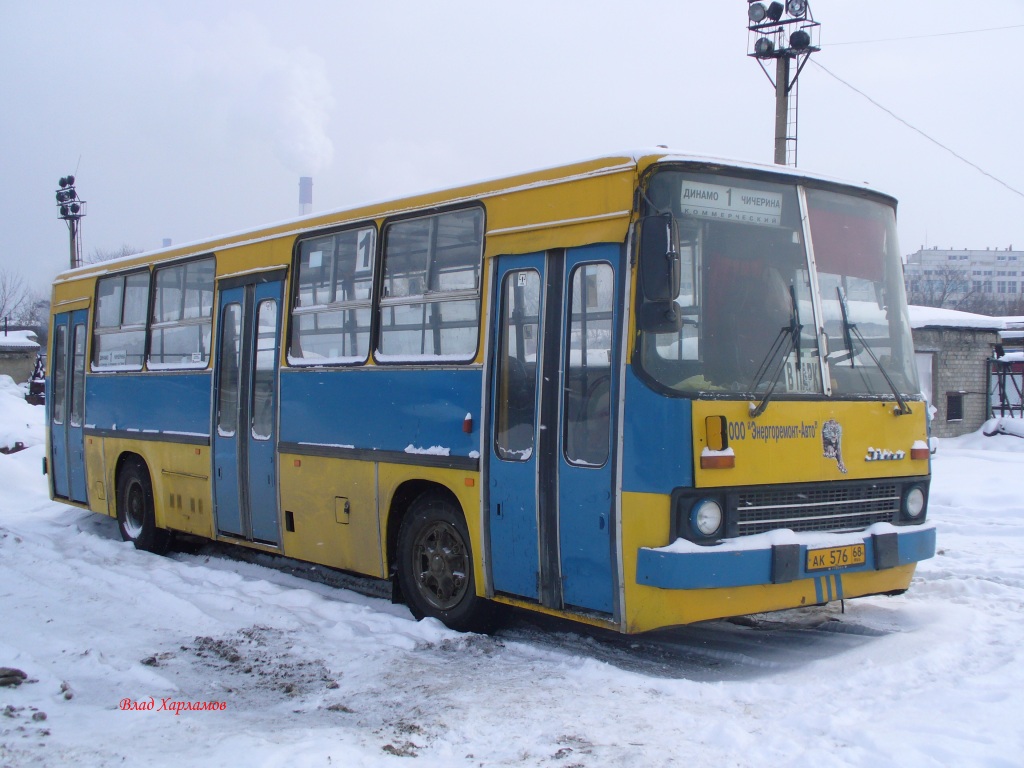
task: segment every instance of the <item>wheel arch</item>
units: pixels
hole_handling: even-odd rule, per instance
[[[399,483],[388,506],[388,569],[392,585],[392,601],[407,604],[415,618],[433,617],[455,631],[491,632],[500,622],[499,608],[479,588],[482,566],[472,526],[466,515],[467,505],[472,508],[470,500],[445,483],[415,479]],[[476,486],[466,482],[467,488]]]
[[[119,454],[114,466],[115,509],[122,540],[133,542],[135,548],[160,555],[168,551],[173,541],[173,532],[161,526],[159,522],[154,480],[149,464],[144,457],[133,451],[127,450]],[[126,488],[121,486],[133,483],[133,475],[137,485],[145,487],[145,495],[140,503],[131,490],[131,485]]]
[[[113,476],[113,485],[116,502],[116,495],[120,478],[126,466],[130,464],[136,464],[145,470],[149,476],[150,487],[152,488],[153,484],[153,478],[148,463],[143,456],[133,451],[123,451],[118,456],[115,464]]]
[[[403,481],[395,490],[391,498],[387,514],[386,539],[385,551],[386,559],[386,571],[391,578],[397,558],[398,539],[402,523],[415,500],[426,493],[436,493],[449,501],[462,516],[465,524],[466,514],[462,504],[456,494],[444,484],[434,481],[419,479]]]

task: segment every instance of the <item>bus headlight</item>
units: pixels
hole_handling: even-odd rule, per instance
[[[912,520],[919,520],[925,509],[926,498],[923,490],[920,486],[914,485],[906,494],[904,498],[904,512],[907,519]]]
[[[691,529],[702,536],[709,537],[717,533],[722,528],[723,514],[722,509],[718,502],[712,499],[702,499],[693,506],[690,515]]]

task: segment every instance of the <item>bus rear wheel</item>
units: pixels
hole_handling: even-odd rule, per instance
[[[496,626],[496,605],[476,594],[470,538],[460,511],[442,494],[428,492],[417,498],[412,504],[399,532],[397,552],[398,578],[403,595],[415,618],[433,617],[456,631],[490,632]]]
[[[157,527],[155,521],[153,494],[149,474],[145,466],[140,461],[129,461],[123,468],[118,478],[117,489],[117,517],[122,540],[132,542],[135,548],[157,554],[167,553],[171,543],[171,532]]]

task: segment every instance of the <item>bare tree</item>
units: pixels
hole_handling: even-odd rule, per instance
[[[908,299],[911,304],[923,306],[941,307],[965,310],[967,305],[974,304],[980,292],[974,290],[972,281],[966,270],[946,265],[942,265],[929,270],[930,274],[917,276],[912,279],[908,288]]]
[[[16,322],[20,322],[22,314],[29,308],[33,297],[25,282],[24,278],[17,272],[4,268],[0,268],[0,318],[6,318]]]
[[[106,249],[94,248],[89,255],[85,258],[84,263],[89,264],[93,264],[121,258],[143,252],[139,248],[126,244],[122,244],[119,248],[111,249]]]
[[[28,292],[23,306],[20,312],[11,319],[19,324],[31,326],[47,326],[50,312],[50,299],[48,290],[37,290]]]
[[[1004,314],[1007,316],[1024,316],[1024,296],[1018,296],[1017,298],[1009,299],[1004,306]]]

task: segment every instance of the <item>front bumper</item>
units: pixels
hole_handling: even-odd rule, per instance
[[[726,588],[786,583],[834,574],[880,571],[914,563],[934,556],[936,548],[936,531],[933,523],[903,527],[880,522],[859,533],[837,535],[799,534],[786,530],[733,539],[719,545],[701,546],[681,539],[663,549],[639,548],[636,579],[638,585],[673,590]],[[829,569],[807,570],[807,550],[863,544],[865,551],[865,563]]]

